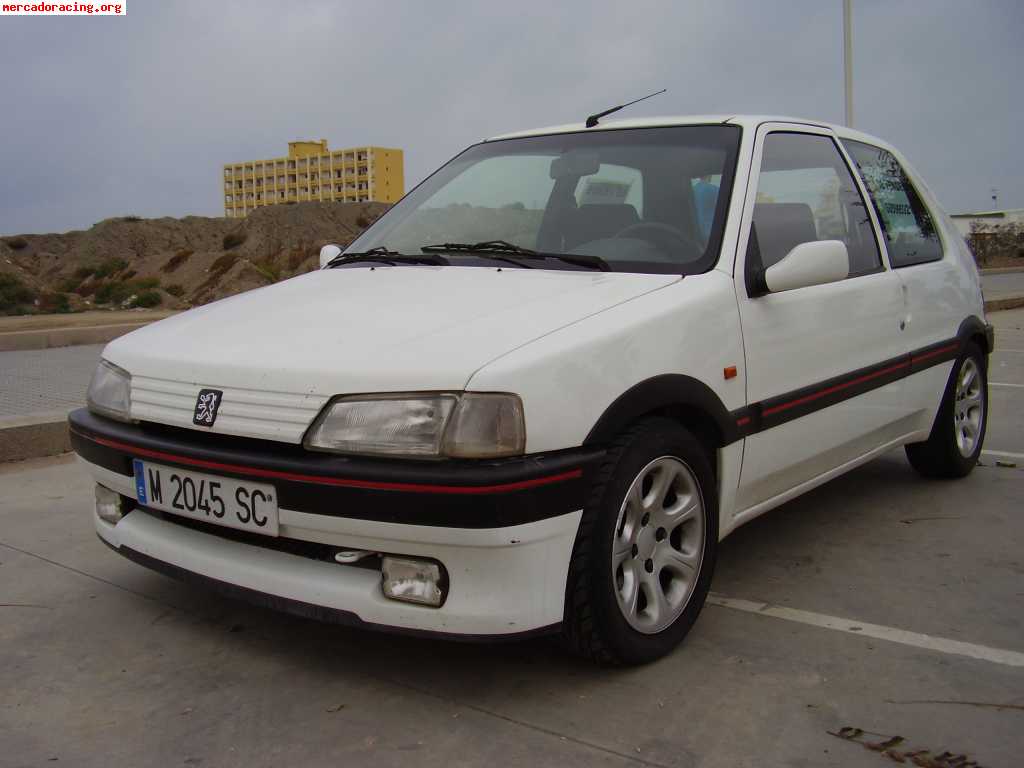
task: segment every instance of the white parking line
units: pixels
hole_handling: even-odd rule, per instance
[[[852,634],[872,637],[878,639],[948,654],[968,657],[1014,667],[1024,667],[1024,653],[958,641],[881,625],[873,624],[765,603],[727,597],[710,592],[707,600],[709,604]]]
[[[1019,384],[996,382],[989,382],[989,386],[1012,388],[1020,388],[1024,389],[1024,384]]]

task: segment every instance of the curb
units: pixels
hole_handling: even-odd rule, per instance
[[[71,450],[70,440],[67,423],[67,411],[55,411],[20,417],[0,418],[0,463],[43,457],[65,453]]]
[[[1007,267],[989,268],[979,269],[980,275],[993,274],[998,274],[1017,273],[1024,272],[1024,266],[1016,266],[1012,267]]]
[[[105,343],[153,322],[149,320],[144,322],[71,328],[62,328],[19,331],[0,332],[0,352],[32,350],[79,345]]]
[[[1024,295],[1018,295],[994,299],[986,300],[984,306],[986,313],[1019,308],[1024,307]]]

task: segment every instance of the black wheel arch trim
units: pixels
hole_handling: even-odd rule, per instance
[[[706,415],[715,426],[718,446],[730,444],[742,436],[736,425],[736,420],[717,395],[708,385],[695,378],[680,374],[664,374],[641,381],[616,398],[601,415],[584,440],[583,446],[601,446],[610,443],[616,435],[643,416],[663,409],[680,407],[696,409]]]
[[[976,316],[970,316],[963,321],[958,329],[957,337],[965,341],[975,338],[985,340],[982,346],[984,353],[991,354],[994,350],[995,336],[994,327]]]

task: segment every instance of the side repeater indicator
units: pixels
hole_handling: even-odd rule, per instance
[[[723,371],[724,377],[727,380],[737,377],[737,366],[729,366],[725,367]]]

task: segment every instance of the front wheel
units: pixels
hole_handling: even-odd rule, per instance
[[[911,464],[919,473],[927,477],[956,478],[963,477],[970,473],[976,464],[981,452],[987,424],[987,406],[988,394],[985,358],[979,346],[971,342],[954,366],[928,441],[906,445],[906,453]]]
[[[634,664],[652,661],[673,649],[691,628],[704,604],[713,572],[717,541],[717,497],[713,474],[706,450],[692,434],[669,419],[648,419],[621,435],[610,448],[583,516],[572,556],[567,587],[564,634],[572,651],[605,664]]]

